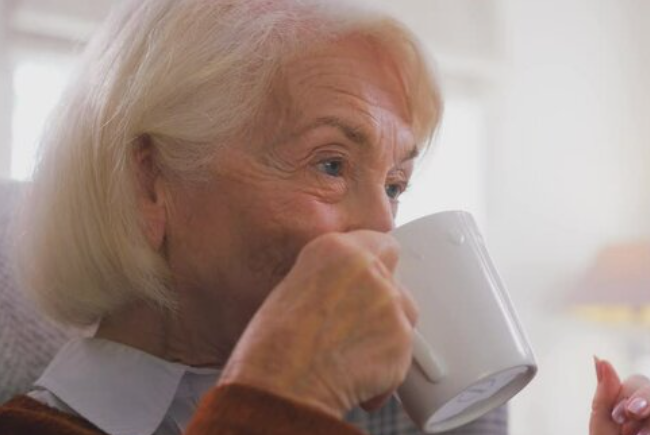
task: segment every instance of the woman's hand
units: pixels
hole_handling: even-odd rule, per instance
[[[615,370],[609,362],[599,360],[595,358],[595,363],[597,379],[597,387],[592,404],[592,410],[590,420],[590,435],[621,435],[621,426],[612,419],[612,412],[620,395],[622,387],[620,380]]]
[[[411,296],[395,282],[393,275],[398,259],[398,244],[390,235],[369,231],[358,231],[344,234],[328,234],[315,239],[304,248],[291,271],[273,291],[251,321],[232,354],[221,378],[221,383],[241,383],[251,385],[297,401],[315,406],[338,417],[356,405],[376,406],[401,384],[411,363],[411,342],[417,311]]]
[[[616,372],[609,362],[596,360],[596,368],[598,384],[592,405],[592,411],[590,423],[590,435],[650,435],[650,380],[644,376],[636,375],[630,377],[621,383]]]

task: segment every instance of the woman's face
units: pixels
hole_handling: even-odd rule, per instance
[[[414,136],[401,85],[393,68],[372,45],[359,39],[349,39],[292,62],[283,69],[283,83],[278,92],[281,100],[266,118],[260,135],[274,140],[237,143],[220,149],[214,163],[211,180],[206,185],[177,187],[172,190],[174,207],[166,222],[167,252],[178,291],[215,295],[223,303],[234,304],[240,309],[252,313],[276,284],[286,275],[301,249],[311,240],[324,233],[368,229],[385,232],[392,229],[400,193],[405,189],[411,175],[416,151]]]

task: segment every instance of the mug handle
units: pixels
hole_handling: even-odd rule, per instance
[[[415,329],[413,339],[413,359],[420,371],[425,377],[428,380],[433,383],[438,383],[444,378],[446,370],[440,358],[437,357],[427,342],[422,336],[417,329]]]

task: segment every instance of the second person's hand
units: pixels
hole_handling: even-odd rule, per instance
[[[590,423],[590,435],[650,435],[650,380],[643,375],[634,375],[621,382],[614,368],[609,362],[595,359],[598,384],[592,405],[592,413]]]

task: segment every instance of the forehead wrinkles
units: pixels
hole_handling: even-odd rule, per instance
[[[332,116],[348,120],[353,124],[363,126],[368,136],[377,141],[380,136],[394,140],[406,135],[399,131],[409,132],[412,128],[406,92],[397,70],[385,54],[364,40],[351,38],[328,46],[320,50],[288,61],[279,68],[271,90],[262,125],[267,133],[265,143],[277,145],[299,135],[300,131],[319,118]],[[410,148],[414,139],[411,131],[410,138],[405,140]]]
[[[344,104],[353,106],[357,109],[371,108],[375,106],[390,110],[405,119],[409,117],[405,113],[407,108],[406,99],[396,77],[386,70],[385,63],[375,59],[370,61],[361,57],[360,59],[329,53],[320,53],[295,62],[287,67],[285,74],[287,96],[296,107],[314,102],[309,98],[322,96],[328,99],[322,103],[327,103],[329,99],[342,100]]]

